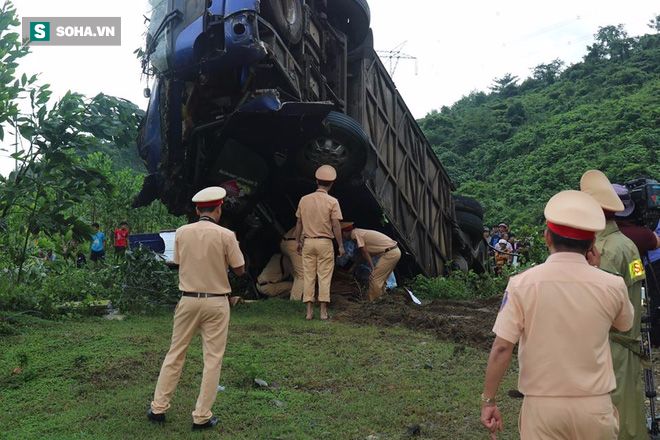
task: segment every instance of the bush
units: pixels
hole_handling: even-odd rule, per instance
[[[502,295],[508,281],[508,277],[498,277],[488,274],[477,274],[471,270],[467,273],[459,271],[454,271],[446,277],[430,278],[419,275],[410,282],[411,289],[418,298],[429,300],[436,299],[459,300],[472,300],[476,299]]]
[[[158,256],[149,250],[142,248],[133,252],[128,252],[118,266],[106,266],[97,271],[85,268],[78,268],[64,261],[46,262],[36,259],[29,259],[24,267],[22,284],[15,284],[16,269],[5,269],[0,275],[0,311],[20,312],[48,319],[65,316],[77,316],[91,314],[99,308],[93,304],[99,300],[111,300],[113,306],[120,309],[124,313],[149,314],[163,306],[176,303],[179,296],[176,272],[171,271]]]
[[[126,252],[125,257],[113,273],[107,274],[107,283],[114,285],[109,298],[112,302],[113,306],[125,313],[144,314],[150,314],[163,307],[177,303],[180,293],[178,289],[177,273],[169,268],[161,258],[148,248],[141,246],[139,248]]]

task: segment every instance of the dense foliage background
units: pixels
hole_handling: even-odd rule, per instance
[[[637,38],[630,38],[622,26],[607,26],[598,30],[595,44],[588,47],[582,62],[566,67],[560,59],[537,66],[530,77],[522,81],[508,74],[494,81],[490,93],[474,91],[451,106],[429,114],[419,123],[456,185],[460,194],[477,198],[485,208],[484,220],[488,223],[504,221],[517,227],[540,224],[543,219],[543,206],[552,194],[565,189],[579,189],[580,176],[588,169],[600,169],[614,182],[621,183],[644,175],[660,180],[658,149],[660,145],[660,39],[657,17],[648,25],[655,33]]]

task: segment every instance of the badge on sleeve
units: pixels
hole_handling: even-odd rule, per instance
[[[630,276],[633,280],[634,279],[638,277],[643,277],[645,276],[645,272],[643,264],[641,260],[642,259],[637,259],[629,263],[629,268]]]
[[[504,307],[506,304],[508,300],[508,291],[505,291],[501,304],[499,311],[501,311]]]

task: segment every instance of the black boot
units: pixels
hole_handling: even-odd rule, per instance
[[[203,430],[210,429],[214,428],[218,423],[218,421],[217,417],[213,417],[206,422],[202,424],[199,424],[193,423],[192,428],[193,431]]]

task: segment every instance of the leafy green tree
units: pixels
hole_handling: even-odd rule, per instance
[[[11,2],[5,1],[3,5],[0,9],[0,141],[4,140],[4,134],[3,123],[17,117],[18,111],[17,99],[20,93],[26,85],[33,84],[36,80],[36,75],[29,78],[24,74],[20,79],[16,79],[16,69],[18,66],[18,60],[28,53],[28,47],[21,47],[20,37],[18,33],[12,31],[13,27],[20,25],[20,22],[17,17],[15,8]]]
[[[656,32],[660,32],[660,15],[657,15],[657,16],[650,20],[648,26],[650,28],[656,31]]]
[[[555,59],[555,60],[549,63],[545,64],[540,64],[533,69],[533,78],[547,85],[553,84],[557,79],[561,73],[565,63],[559,59]]]
[[[143,112],[129,101],[100,94],[90,100],[79,94],[69,92],[58,102],[51,104],[49,85],[36,85],[36,75],[29,78],[25,74],[19,79],[14,78],[18,60],[27,53],[27,48],[20,46],[19,34],[12,30],[18,23],[15,9],[7,1],[0,12],[0,90],[0,122],[9,122],[21,137],[21,147],[12,156],[20,165],[8,178],[0,177],[0,226],[9,227],[9,219],[15,219],[12,226],[22,239],[18,242],[10,240],[8,233],[2,236],[5,246],[18,245],[18,249],[10,252],[19,268],[17,278],[19,284],[31,237],[41,234],[47,236],[71,234],[77,240],[88,239],[90,231],[87,222],[71,214],[71,208],[91,194],[107,194],[112,189],[108,179],[97,170],[81,162],[80,154],[110,144],[118,148],[133,147],[138,123]],[[28,112],[20,112],[17,102],[22,99],[30,103]]]
[[[493,85],[489,86],[492,92],[500,95],[505,98],[515,96],[517,92],[517,87],[518,77],[514,76],[510,73],[506,73],[503,77],[494,79],[493,81]]]
[[[615,26],[611,25],[599,28],[597,33],[594,36],[596,40],[593,46],[589,47],[589,54],[596,58],[602,58],[606,57],[613,60],[621,60],[627,58],[629,54],[635,45],[635,40],[629,37],[623,25],[621,24]]]
[[[20,282],[30,236],[40,233],[50,236],[57,234],[66,235],[70,230],[74,239],[82,242],[90,236],[90,228],[87,222],[79,217],[69,214],[71,208],[88,196],[94,194],[109,194],[111,186],[107,178],[95,168],[85,165],[80,158],[80,152],[91,151],[100,144],[110,142],[119,145],[134,141],[130,138],[131,126],[136,128],[139,109],[127,101],[102,95],[88,100],[81,95],[69,92],[49,109],[48,104],[48,86],[38,86],[25,91],[29,96],[31,112],[17,117],[15,127],[26,141],[27,146],[11,156],[20,164],[17,171],[11,173],[0,188],[0,214],[3,219],[16,214],[23,220],[20,233],[24,238],[22,247],[17,254],[19,269],[17,282]]]

